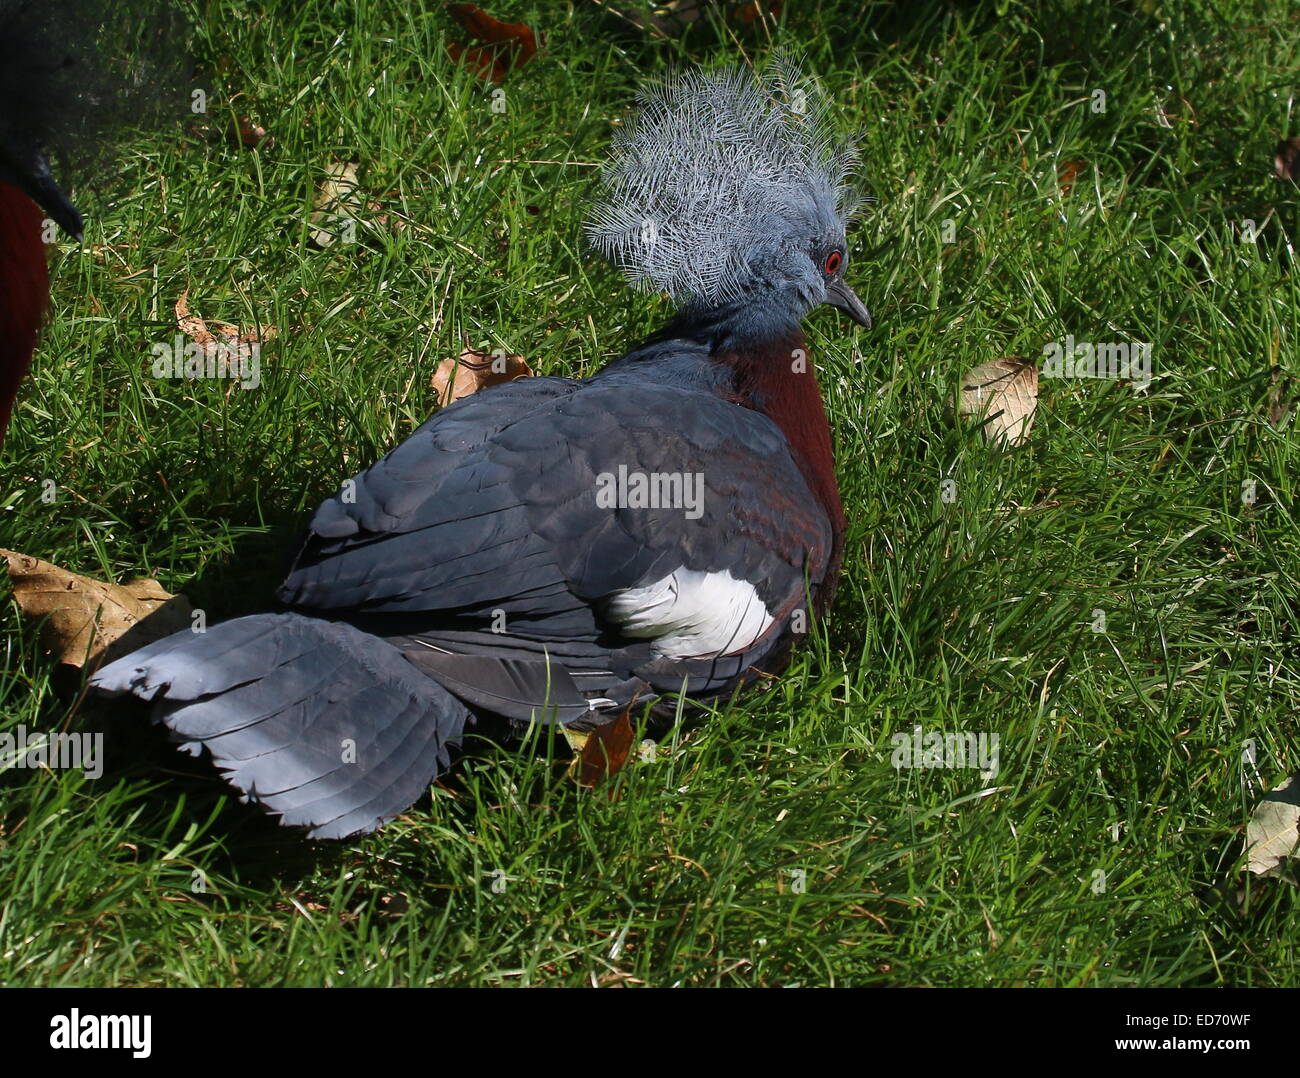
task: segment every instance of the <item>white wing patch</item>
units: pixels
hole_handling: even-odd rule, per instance
[[[605,615],[619,625],[625,636],[654,639],[653,650],[659,656],[675,659],[710,657],[744,650],[762,635],[774,620],[750,582],[734,578],[729,571],[705,572],[682,568],[651,584],[614,593],[606,600]]]

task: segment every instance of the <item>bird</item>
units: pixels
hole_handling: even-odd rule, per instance
[[[853,139],[835,136],[825,96],[796,59],[779,54],[768,65],[676,70],[642,84],[635,116],[615,138],[586,236],[637,288],[668,295],[675,311],[657,332],[589,377],[540,376],[493,386],[443,407],[388,454],[321,503],[293,553],[273,610],[177,633],[101,667],[89,683],[97,696],[145,702],[182,751],[210,759],[241,796],[312,839],[342,839],[373,831],[410,808],[450,764],[450,754],[473,725],[503,723],[516,734],[539,722],[590,732],[631,713],[670,722],[680,706],[705,707],[782,670],[811,620],[828,614],[843,560],[846,518],[836,480],[831,432],[800,323],[815,308],[828,304],[869,328],[871,313],[846,282],[847,229],[863,200],[855,191],[858,156]]]
[[[0,444],[4,439],[19,389],[30,368],[40,328],[51,300],[43,234],[46,217],[79,241],[84,227],[81,215],[50,172],[49,146],[60,137],[69,119],[68,56],[59,43],[58,23],[50,15],[63,9],[30,0],[0,0]]]

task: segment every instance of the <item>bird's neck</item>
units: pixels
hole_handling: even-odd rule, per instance
[[[743,350],[721,350],[715,353],[715,361],[733,370],[731,400],[768,416],[782,431],[790,446],[795,463],[830,518],[834,539],[829,577],[832,581],[839,568],[846,523],[835,474],[830,430],[812,361],[800,330],[794,329],[782,336]]]
[[[28,196],[16,188],[0,182],[0,441],[4,436],[20,384],[29,370],[39,328],[48,303],[48,273],[41,233],[42,212]]]

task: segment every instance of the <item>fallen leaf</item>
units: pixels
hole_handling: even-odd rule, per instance
[[[464,60],[480,77],[501,83],[510,69],[521,67],[529,61],[537,51],[537,39],[533,30],[524,24],[509,24],[496,19],[472,3],[453,4],[448,13],[473,39],[484,43],[483,47],[462,45],[452,42],[447,46],[454,60]]]
[[[431,384],[437,390],[439,401],[445,405],[477,392],[484,388],[534,375],[523,357],[499,350],[495,353],[466,348],[457,359],[448,358],[440,363],[432,378]]]
[[[569,748],[575,757],[580,757],[582,750],[585,746],[589,736],[587,732],[576,730],[561,724],[560,730]]]
[[[78,667],[126,654],[144,645],[191,626],[192,607],[187,597],[166,592],[156,580],[139,577],[119,586],[75,574],[37,558],[7,550],[0,550],[6,561],[15,599],[25,616],[45,619],[42,629],[44,647],[62,663]]]
[[[577,784],[585,788],[593,789],[618,772],[626,763],[635,740],[634,732],[628,711],[624,711],[619,717],[592,730],[588,735],[581,749],[578,764]]]
[[[242,330],[236,325],[218,321],[209,322],[191,312],[188,305],[188,287],[175,302],[175,314],[179,330],[200,347],[205,356],[215,356],[224,352],[226,357],[243,361],[254,354],[254,347],[277,336],[277,328],[272,325],[257,325],[249,330]]]
[[[403,232],[407,226],[406,221],[397,215],[384,212],[384,206],[380,201],[366,201],[366,209],[372,216],[375,226],[382,228],[390,228],[394,232]]]
[[[1289,376],[1281,376],[1279,368],[1274,367],[1271,373],[1268,400],[1268,416],[1270,424],[1275,428],[1281,428],[1291,412],[1291,390],[1293,379]]]
[[[746,23],[761,22],[765,23],[770,19],[778,19],[782,9],[782,4],[777,0],[751,0],[742,3],[731,11],[729,16],[733,22]]]
[[[363,211],[357,194],[358,180],[356,163],[348,162],[333,162],[318,189],[314,210],[310,219],[311,230],[309,240],[318,247],[323,248],[330,246],[342,237],[351,238],[347,233],[355,228],[356,221]]]
[[[1293,137],[1280,141],[1275,149],[1275,171],[1277,176],[1282,179],[1296,180],[1300,175],[1300,137]]]
[[[1078,177],[1087,167],[1086,162],[1078,160],[1069,160],[1060,163],[1058,167],[1058,186],[1061,199],[1068,198]]]
[[[973,367],[962,379],[957,409],[959,415],[973,416],[982,421],[982,432],[987,442],[1006,448],[1017,446],[1027,441],[1034,419],[1037,404],[1039,376],[1036,363],[1023,357],[1004,357]]]
[[[275,141],[274,137],[269,136],[266,129],[254,123],[249,116],[245,115],[237,118],[227,129],[227,139],[235,145],[251,149],[265,148],[270,149],[274,147]]]
[[[1300,841],[1300,773],[1289,777],[1262,799],[1255,809],[1247,826],[1246,841],[1247,867],[1250,872],[1262,876],[1279,877],[1284,875],[1284,863],[1297,854]]]

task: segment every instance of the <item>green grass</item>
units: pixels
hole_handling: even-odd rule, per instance
[[[1242,875],[1243,826],[1262,790],[1298,768],[1296,418],[1268,423],[1269,368],[1297,375],[1296,187],[1271,177],[1272,144],[1296,128],[1290,113],[1300,15],[1284,0],[1075,5],[1047,0],[901,5],[787,3],[777,40],[805,50],[846,127],[862,130],[866,186],[880,198],[855,231],[850,278],[878,320],[869,332],[826,310],[807,323],[833,425],[850,536],[835,613],[778,683],[666,738],[655,761],[626,768],[608,796],[577,790],[546,737],[515,749],[476,745],[434,796],[376,835],[341,845],[311,845],[239,804],[211,774],[148,737],[142,715],[83,703],[60,680],[31,623],[6,599],[0,707],[4,725],[106,732],[112,761],[104,778],[13,770],[0,777],[0,983],[19,985],[1223,985],[1296,984],[1297,891]],[[684,59],[709,62],[768,51],[766,34],[697,28],[675,41],[622,32],[591,5],[492,3],[492,13],[545,31],[545,48],[505,83],[507,111],[493,113],[489,88],[445,53],[459,33],[434,2],[240,3],[201,2],[196,52],[212,90],[208,127],[250,111],[277,139],[256,153],[180,128],[126,138],[101,189],[78,192],[90,215],[86,243],[54,255],[54,315],[2,457],[0,544],[113,580],[149,573],[221,618],[266,606],[293,532],[318,501],[409,433],[435,409],[432,368],[469,342],[523,353],[539,373],[589,374],[665,317],[663,300],[633,294],[582,249],[580,225],[611,132],[643,75]],[[999,454],[945,410],[964,370],[999,355],[1032,355],[1069,333],[1081,341],[1151,341],[1155,376],[1146,394],[1108,381],[1046,381],[1029,445]],[[151,377],[149,346],[172,337],[174,300],[188,287],[192,309],[208,319],[277,325],[256,390]],[[357,243],[318,251],[306,244],[315,189],[331,161],[349,159],[389,223],[362,220]],[[1000,773],[891,767],[891,735],[917,726],[999,734]],[[1058,170],[1079,162],[1070,197],[1058,194]],[[1243,243],[1241,220],[1264,226]]]

